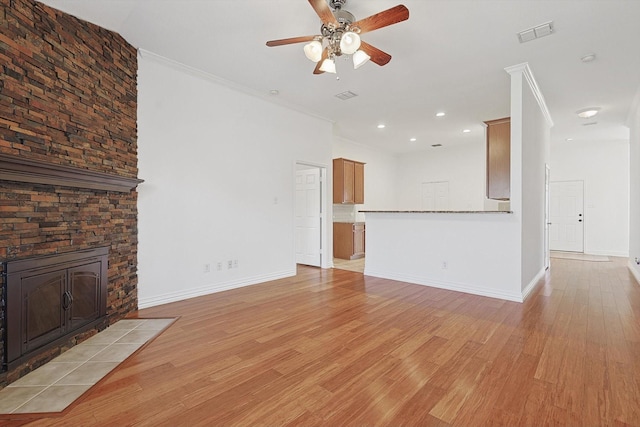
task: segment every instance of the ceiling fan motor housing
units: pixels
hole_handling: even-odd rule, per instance
[[[345,5],[347,0],[330,0],[330,5],[332,9],[340,9]]]

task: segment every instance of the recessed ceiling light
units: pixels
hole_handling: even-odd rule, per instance
[[[461,132],[465,133],[469,133],[472,131],[469,129],[465,129]]]
[[[410,142],[414,142],[418,140],[415,138],[410,138]]]
[[[573,138],[567,138],[564,140],[568,142],[573,141]]]
[[[275,96],[279,95],[279,90],[273,89],[269,91],[269,94],[273,96]]]
[[[595,116],[599,112],[600,108],[598,107],[590,107],[578,111],[576,112],[579,117],[587,119]]]
[[[596,54],[594,53],[590,53],[580,58],[582,62],[586,63],[594,61],[596,57]]]
[[[378,124],[377,127],[378,129],[382,129],[386,127],[384,124]]]
[[[438,112],[437,114],[436,112],[436,117],[441,117],[445,116],[445,112]]]

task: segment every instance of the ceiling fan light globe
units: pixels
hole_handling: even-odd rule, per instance
[[[353,55],[352,58],[354,66],[354,69],[357,69],[363,65],[370,60],[370,56],[365,52],[361,50],[357,50]]]
[[[335,63],[333,59],[327,58],[322,63],[319,69],[324,72],[331,73],[336,73],[336,67]]]
[[[347,54],[353,54],[359,49],[361,42],[360,36],[354,32],[348,31],[350,32],[345,32],[342,36],[340,40],[340,49],[342,53]]]
[[[317,63],[321,59],[322,55],[322,45],[318,40],[314,40],[304,46],[304,52],[307,58],[313,62]]]

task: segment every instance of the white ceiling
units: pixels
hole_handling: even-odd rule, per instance
[[[391,63],[382,67],[370,62],[356,71],[340,58],[337,62],[339,80],[332,74],[312,75],[314,64],[305,58],[301,44],[266,48],[266,40],[319,34],[320,20],[306,0],[43,0],[46,4],[119,33],[133,45],[228,80],[269,101],[283,104],[330,120],[335,124],[335,133],[344,138],[399,153],[432,149],[430,144],[484,143],[483,121],[509,116],[509,76],[503,68],[528,62],[545,98],[555,125],[552,131],[552,143],[596,141],[628,140],[628,130],[625,126],[630,105],[640,85],[640,0],[401,0],[410,10],[409,20],[362,35],[363,40],[392,55]],[[344,8],[360,19],[400,4],[395,0],[349,0]],[[553,20],[555,34],[523,44],[518,43],[517,32]],[[588,120],[577,118],[576,111],[589,106],[601,107],[596,126],[582,126]],[[343,102],[334,95],[348,89],[359,96]],[[596,53],[596,61],[584,64],[579,58],[590,53]],[[448,113],[443,119],[434,117],[439,110]],[[377,123],[387,124],[385,129],[377,129]],[[278,96],[268,94],[273,89],[280,91]]]

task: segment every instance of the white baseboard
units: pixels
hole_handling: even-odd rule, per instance
[[[399,273],[367,269],[365,265],[364,275],[399,281],[442,289],[444,289],[471,294],[523,303],[523,295],[520,293],[512,293],[499,290],[490,289],[470,284],[464,284],[440,281],[435,281],[424,277],[412,276]]]
[[[628,262],[628,267],[631,273],[634,277],[637,283],[640,284],[640,270],[639,272],[637,266],[633,260],[629,259]]]
[[[623,251],[596,251],[590,250],[588,251],[584,251],[584,254],[587,255],[610,256],[615,257],[628,257],[628,250],[627,252]]]
[[[522,292],[522,301],[526,300],[526,299],[535,288],[539,281],[544,277],[546,273],[546,269],[543,267],[530,282],[524,289]]]
[[[141,309],[152,307],[168,303],[180,301],[192,298],[238,288],[257,284],[279,279],[295,276],[296,270],[295,269],[275,273],[230,281],[185,289],[179,291],[147,297],[140,297],[138,301],[138,308]]]

